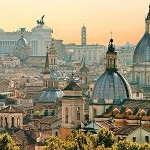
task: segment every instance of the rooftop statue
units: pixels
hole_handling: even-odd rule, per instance
[[[37,20],[37,24],[40,25],[44,25],[44,23],[43,19],[45,15],[43,15],[40,20]]]

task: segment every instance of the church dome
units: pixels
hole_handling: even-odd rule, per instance
[[[17,41],[15,46],[17,49],[28,48],[29,48],[29,45],[27,41],[24,37],[25,36],[21,35],[21,38]]]
[[[64,94],[61,90],[57,89],[49,89],[45,91],[43,91],[42,95],[38,98],[37,102],[47,102],[51,103],[61,99]]]
[[[129,85],[125,78],[120,74],[116,71],[105,71],[98,79],[94,87],[93,94],[93,101],[94,99],[98,100],[97,103],[102,104],[106,103],[105,102],[105,100],[113,100],[113,104],[114,103],[116,104],[122,102],[120,101],[127,98],[131,98],[131,90]]]
[[[139,42],[136,47],[134,53],[133,58],[133,62],[134,64],[145,63],[150,62],[150,4],[149,7],[149,11],[146,18],[145,19],[145,33],[144,35]]]
[[[130,98],[131,98],[132,94],[131,89],[128,83],[124,77],[120,74],[119,73],[117,67],[117,53],[113,44],[113,39],[112,40],[111,38],[108,46],[108,50],[106,53],[106,71],[100,76],[95,84],[93,92],[93,101],[94,103],[103,104],[119,104],[121,103],[123,99]]]
[[[133,59],[133,63],[135,64],[147,62],[150,62],[150,34],[146,33],[144,35],[139,42],[136,47],[134,52]]]

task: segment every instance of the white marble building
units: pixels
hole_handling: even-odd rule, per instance
[[[88,45],[86,41],[87,39],[86,28],[83,24],[83,27],[81,29],[81,45],[71,44],[69,44],[65,45],[66,52],[67,52],[69,56],[68,57],[69,61],[76,61],[80,62],[83,61],[87,63],[85,64],[89,64],[103,62],[104,60],[105,55],[106,51],[106,47],[103,45],[98,44],[94,44]]]
[[[66,45],[66,50],[69,51],[73,51],[72,55],[72,59],[75,61],[79,61],[80,62],[81,60],[86,62],[87,63],[98,63],[102,61],[103,61],[106,50],[105,46],[101,45],[88,45],[84,46],[80,45]]]
[[[26,40],[30,43],[32,50],[32,55],[35,56],[45,56],[46,54],[46,47],[50,45],[51,39],[52,29],[46,26],[43,20],[44,16],[42,16],[41,20],[37,20],[37,26],[35,27],[30,31],[24,31],[24,36]],[[19,30],[14,32],[6,32],[2,29],[0,29],[0,54],[13,54],[13,47],[16,43],[20,37],[20,33],[21,34]]]

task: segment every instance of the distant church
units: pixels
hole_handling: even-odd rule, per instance
[[[146,94],[148,95],[145,95],[145,99],[150,98],[150,5],[149,7],[149,11],[146,18],[145,19],[145,32],[143,36],[137,45],[134,52],[133,59],[133,64],[131,73],[132,75],[132,84],[137,85],[139,85],[143,87]]]

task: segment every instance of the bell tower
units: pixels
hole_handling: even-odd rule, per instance
[[[82,46],[86,46],[86,28],[83,23],[83,27],[81,29],[81,44]]]
[[[85,100],[82,95],[82,89],[76,84],[74,80],[73,76],[73,74],[69,84],[68,85],[63,91],[65,95],[63,96],[62,101],[62,122],[60,131],[61,139],[65,140],[67,136],[71,134],[72,130],[76,129],[81,126],[82,122],[83,124],[85,120],[84,115]]]
[[[48,48],[47,46],[47,50],[46,57],[45,66],[43,74],[43,89],[47,89],[49,86],[50,70],[49,67],[49,61],[48,52]]]
[[[106,54],[106,70],[118,71],[116,70],[118,70],[117,67],[117,52],[115,52],[115,49],[113,43],[113,39],[110,39],[109,45],[108,46],[108,50]]]
[[[55,67],[57,67],[57,62],[58,58],[57,53],[54,42],[54,37],[51,42],[51,43],[48,54],[49,58],[49,64],[50,68]]]

